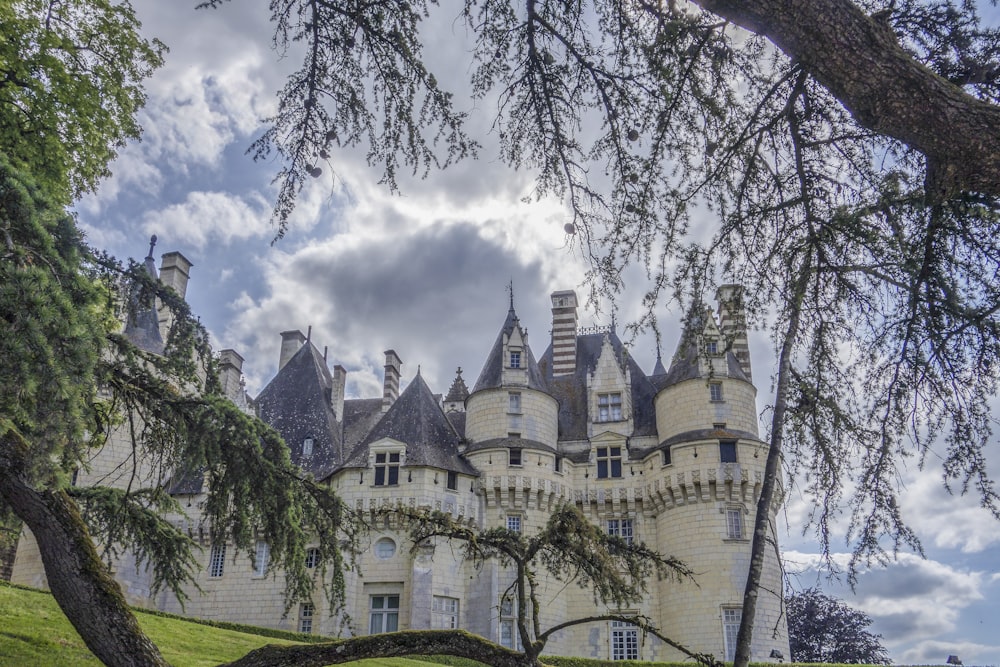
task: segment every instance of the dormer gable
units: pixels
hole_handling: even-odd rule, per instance
[[[589,418],[588,430],[590,437],[599,432],[610,431],[626,436],[633,432],[633,417],[630,369],[622,364],[611,343],[610,336],[605,333],[600,353],[594,369],[587,377],[588,412]]]

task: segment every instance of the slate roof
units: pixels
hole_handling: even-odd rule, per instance
[[[603,344],[604,336],[608,336],[620,367],[623,361],[630,373],[634,419],[632,436],[656,435],[655,410],[653,402],[657,389],[631,356],[627,354],[621,341],[613,330],[606,334],[602,333],[578,335],[576,369],[571,375],[552,377],[552,349],[550,344],[538,365],[546,379],[550,393],[559,403],[559,440],[582,440],[588,437],[587,428],[588,420],[587,377],[596,368]]]
[[[428,466],[471,475],[480,474],[457,452],[461,439],[443,412],[439,403],[419,373],[349,456],[343,467],[367,467],[369,445],[384,438],[389,438],[406,444],[406,457],[405,466]]]
[[[137,347],[147,352],[155,354],[162,354],[164,349],[164,342],[160,333],[158,315],[155,305],[155,299],[151,294],[144,297],[139,286],[135,285],[131,294],[129,312],[124,331],[124,336]],[[146,271],[155,281],[158,277],[155,261],[151,254],[155,243],[155,235],[150,244],[150,254],[144,259],[144,267]]]
[[[321,354],[311,342],[307,341],[278,372],[257,398],[258,416],[279,432],[288,446],[292,462],[317,479],[322,479],[329,475],[342,460],[342,435],[330,405],[331,375]],[[303,442],[310,436],[313,440],[313,454],[308,457],[303,457]]]
[[[519,321],[512,305],[503,326],[489,354],[474,388],[473,393],[485,389],[501,388],[502,374],[504,362],[503,345],[504,334],[510,335],[516,327],[520,327]],[[523,363],[527,363],[528,379],[528,388],[548,392],[545,378],[538,365],[529,345],[525,342]]]
[[[469,395],[469,391],[462,377],[462,370],[460,366],[456,372],[456,377],[451,386],[444,400],[448,402],[463,402]]]
[[[353,399],[345,400],[344,407],[343,436],[343,452],[352,452],[372,429],[382,416],[382,397],[366,399]]]
[[[680,339],[669,369],[665,375],[655,377],[655,383],[658,391],[686,380],[702,377],[699,362],[699,341],[701,333],[704,329],[704,315],[689,315],[687,323]],[[732,351],[728,349],[724,353],[729,377],[740,379],[750,382]]]

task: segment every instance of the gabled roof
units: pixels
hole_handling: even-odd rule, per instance
[[[462,377],[462,370],[460,366],[456,372],[456,376],[444,400],[448,402],[463,402],[469,395],[469,391]]]
[[[546,378],[550,393],[559,403],[559,440],[579,440],[588,438],[588,417],[587,376],[593,372],[599,360],[605,336],[608,338],[618,363],[629,371],[631,382],[632,404],[634,412],[633,435],[654,435],[656,431],[654,398],[656,393],[656,388],[631,356],[627,354],[623,344],[614,330],[605,333],[596,333],[577,336],[577,356],[575,373],[569,375],[552,377],[552,348],[550,344],[538,365]]]
[[[516,328],[520,329],[520,324],[512,304],[505,321],[489,354],[474,388],[473,393],[486,389],[498,388],[502,386],[504,359],[503,343],[505,335],[509,337]],[[545,377],[540,370],[537,362],[529,346],[526,341],[524,348],[524,358],[521,362],[526,364],[528,383],[528,388],[548,392]]]
[[[279,431],[289,448],[292,462],[317,479],[325,478],[342,461],[342,434],[330,404],[331,375],[321,354],[308,340],[278,372],[256,399],[259,417]],[[311,456],[303,457],[303,444],[306,438],[313,438],[313,451]]]
[[[473,475],[479,474],[457,451],[462,440],[445,415],[430,389],[419,373],[398,398],[350,456],[344,467],[358,467],[367,466],[368,450],[372,443],[387,438],[406,444],[406,466],[428,466]]]
[[[695,379],[702,376],[700,365],[701,352],[699,343],[706,326],[706,317],[711,317],[705,311],[700,302],[695,302],[689,311],[682,334],[666,375],[656,377],[656,384],[658,391],[686,380]],[[732,351],[728,349],[723,352],[727,366],[728,377],[744,380],[750,382]]]

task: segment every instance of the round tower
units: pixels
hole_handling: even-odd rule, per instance
[[[695,573],[695,582],[657,582],[660,626],[686,638],[689,648],[732,661],[741,614],[742,598],[749,569],[752,534],[768,448],[758,437],[756,390],[749,376],[750,365],[743,314],[738,309],[738,287],[726,286],[720,292],[720,320],[698,305],[690,312],[670,368],[658,379],[655,401],[659,462],[646,488],[657,521],[657,551],[683,560]],[[767,550],[756,615],[752,654],[753,661],[769,661],[773,650],[789,656],[786,625],[781,614],[782,579],[776,549]],[[770,508],[772,531],[779,502]]]

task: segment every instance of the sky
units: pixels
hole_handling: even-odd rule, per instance
[[[165,66],[147,83],[148,103],[140,117],[144,139],[123,149],[107,182],[77,204],[77,213],[91,243],[120,257],[144,258],[152,233],[159,237],[154,256],[177,249],[194,263],[187,298],[219,349],[232,348],[242,355],[248,391],[255,396],[276,372],[281,331],[311,328],[311,340],[348,371],[349,397],[380,397],[385,349],[394,349],[403,361],[403,384],[419,371],[434,392],[447,392],[459,366],[471,388],[509,307],[507,285],[513,283],[515,306],[537,356],[547,347],[551,320],[549,294],[575,288],[583,299],[586,264],[564,233],[567,211],[559,200],[531,201],[532,173],[514,171],[500,161],[488,103],[467,102],[471,131],[484,144],[479,158],[421,179],[403,179],[396,195],[377,183],[380,175],[365,164],[363,149],[337,151],[329,168],[304,191],[285,238],[275,243],[269,220],[275,191],[270,181],[280,166],[273,162],[255,163],[244,153],[275,108],[276,93],[297,59],[273,52],[265,2],[236,1],[218,10],[194,10],[194,2],[132,1],[146,33],[169,45]],[[904,513],[925,546],[925,557],[903,552],[895,561],[862,570],[854,592],[841,579],[829,579],[813,535],[801,533],[810,505],[790,487],[780,539],[792,587],[820,586],[869,614],[896,664],[942,664],[949,654],[958,654],[966,665],[1000,665],[1000,557],[1000,526],[972,498],[948,495],[932,455],[923,470],[914,463],[904,476]],[[429,30],[427,56],[440,81],[463,80],[468,76],[468,37],[455,7],[445,0],[444,17]],[[774,355],[765,331],[753,331],[750,340],[760,411],[768,406]],[[619,324],[639,316],[646,275],[637,268],[625,275],[625,290],[615,305]],[[668,362],[678,338],[679,313],[660,308],[663,358]],[[655,338],[648,334],[631,341],[631,354],[650,373],[657,355]],[[581,326],[610,324],[611,303],[603,303],[600,313],[581,311]],[[850,548],[838,526],[831,562],[844,566]]]

